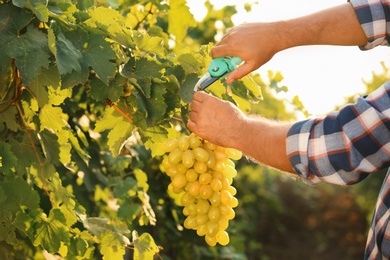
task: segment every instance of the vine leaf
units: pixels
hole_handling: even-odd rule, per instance
[[[68,231],[69,228],[66,224],[66,219],[62,212],[58,209],[52,209],[49,214],[48,218],[43,216],[42,221],[38,226],[36,236],[33,242],[34,246],[42,245],[47,251],[53,253],[58,251],[62,243],[69,243],[70,239],[70,234]]]
[[[7,26],[4,33],[0,31],[0,39],[4,34],[6,39],[0,41],[0,57],[6,57],[9,61],[14,58],[24,84],[27,85],[35,79],[41,72],[41,67],[48,68],[50,55],[49,54],[49,50],[47,46],[47,35],[40,31],[32,25],[28,25],[25,33],[21,33],[18,29]]]
[[[39,133],[39,135],[42,145],[45,156],[48,160],[50,162],[58,166],[58,165],[60,161],[60,146],[58,142],[58,136],[46,128],[44,130]]]
[[[197,74],[191,74],[189,75],[188,75],[184,83],[181,85],[179,93],[181,98],[184,102],[189,103],[193,100],[194,90],[194,88],[199,78]]]
[[[56,56],[57,66],[61,75],[70,73],[74,70],[81,73],[81,67],[80,63],[82,58],[81,52],[75,47],[71,41],[66,38],[64,34],[59,33],[56,38]]]
[[[39,206],[40,199],[38,193],[31,188],[27,182],[20,178],[16,178],[12,180],[0,182],[0,241],[5,240],[12,240],[15,235],[15,230],[17,229],[29,236],[31,239],[33,236],[33,229],[34,231],[33,223],[38,223],[37,218],[40,213]]]
[[[15,132],[18,130],[18,124],[15,117],[17,113],[17,108],[14,106],[10,106],[12,107],[8,107],[5,111],[1,113],[0,121],[1,125],[3,123],[5,123],[8,129]]]
[[[148,259],[153,259],[155,254],[159,252],[159,249],[155,242],[153,238],[150,234],[146,233],[141,234],[141,236],[135,235],[133,231],[134,251],[134,259],[141,259],[139,260]]]
[[[13,170],[16,166],[18,161],[18,158],[12,153],[11,149],[11,145],[8,144],[3,142],[0,142],[0,172],[7,174],[12,172],[12,168]]]
[[[170,2],[170,10],[168,13],[168,32],[176,36],[177,42],[181,42],[186,35],[188,27],[196,26],[196,22],[192,14],[189,10],[189,8],[186,4],[186,0],[178,0]]]
[[[154,37],[150,36],[147,34],[143,34],[135,30],[134,35],[134,41],[137,47],[142,51],[149,53],[154,53],[162,57],[166,56],[165,55],[165,52],[163,44],[163,39],[159,37],[154,36]]]
[[[133,128],[131,124],[120,114],[112,107],[110,107],[105,110],[105,114],[101,120],[97,121],[95,129],[96,132],[102,132],[106,130],[110,130],[108,136],[108,142],[109,148],[112,153],[114,157],[118,156],[121,149],[125,141],[131,136]]]
[[[50,105],[47,105],[42,108],[40,112],[39,117],[41,124],[41,131],[45,129],[43,128],[51,129],[55,131],[60,131],[65,125],[65,123],[62,118],[62,109],[59,107],[54,107]]]
[[[115,54],[111,48],[109,43],[100,35],[91,35],[87,46],[83,51],[83,61],[86,65],[91,67],[103,82],[108,85],[110,79],[113,75],[116,69],[115,64],[108,61],[116,59]]]

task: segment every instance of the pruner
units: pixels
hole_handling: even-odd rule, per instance
[[[196,84],[194,88],[194,91],[200,91],[205,89],[211,85],[213,83],[219,79],[223,79],[224,78],[234,70],[236,69],[238,65],[242,63],[242,59],[238,57],[234,56],[235,57],[226,56],[225,57],[221,57],[213,59],[210,64],[208,68],[208,72],[203,75]]]

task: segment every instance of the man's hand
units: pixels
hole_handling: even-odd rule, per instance
[[[229,102],[221,100],[204,92],[195,92],[193,101],[190,104],[191,113],[189,114],[190,120],[187,125],[190,130],[199,136],[211,142],[225,147],[238,148],[235,142],[237,134],[240,134],[240,127],[246,119],[246,115],[243,113],[235,106]]]
[[[257,69],[268,61],[278,52],[292,47],[308,45],[327,45],[358,46],[365,45],[367,41],[366,36],[357,18],[354,10],[349,2],[330,8],[305,16],[287,20],[268,23],[249,23],[240,25],[231,29],[211,51],[212,58],[224,56],[238,56],[245,62],[229,75],[226,80],[228,84],[235,80],[239,79]]]
[[[255,117],[248,117],[235,106],[229,102],[221,100],[204,92],[195,92],[194,99],[190,104],[191,111],[189,115],[190,119],[187,125],[188,129],[204,139],[216,144],[226,147],[234,148],[239,150],[256,161],[284,171],[293,172],[292,168],[288,160],[286,153],[286,139],[287,133],[291,125],[290,123],[277,122],[266,119],[259,116]]]
[[[237,56],[246,61],[229,75],[226,80],[228,84],[237,79],[241,78],[260,67],[271,59],[275,53],[281,50],[277,48],[279,45],[278,32],[279,32],[277,23],[248,23],[237,26],[231,29],[211,51],[213,58],[225,56]]]

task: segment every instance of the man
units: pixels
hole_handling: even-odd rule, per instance
[[[263,118],[250,118],[233,105],[202,92],[196,92],[190,106],[191,110],[188,128],[200,137],[223,146],[238,149],[260,163],[300,176],[305,182],[313,184],[323,182],[348,185],[361,181],[369,174],[390,165],[390,81],[366,97],[359,99],[356,104],[348,105],[339,111],[320,118],[310,119],[295,123],[276,122]],[[388,45],[387,39],[390,35],[390,28],[386,26],[390,19],[390,0],[352,0],[347,3],[306,16],[290,20],[268,23],[251,23],[238,26],[229,31],[211,51],[212,57],[229,56],[239,56],[246,62],[226,78],[228,83],[240,78],[258,68],[272,58],[278,51],[297,46],[321,44],[351,46],[358,46],[362,49],[370,49],[380,45]],[[365,259],[390,259],[390,228],[388,224],[390,217],[390,172],[385,179],[379,196],[368,237],[365,255]]]

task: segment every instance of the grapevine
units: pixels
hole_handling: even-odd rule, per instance
[[[184,223],[184,228],[192,230],[196,230],[197,235],[204,236],[206,243],[210,246],[215,246],[217,243],[225,247],[230,241],[229,235],[226,230],[228,228],[230,220],[234,219],[235,213],[234,208],[238,206],[238,201],[236,197],[236,190],[232,185],[233,179],[237,174],[233,160],[239,160],[242,156],[241,152],[237,150],[216,145],[191,133],[190,135],[183,135],[178,138],[174,138],[169,140],[163,144],[163,149],[166,155],[161,163],[166,173],[170,178],[171,182],[168,187],[169,190],[181,196],[180,202],[183,207],[183,213],[186,217]]]

